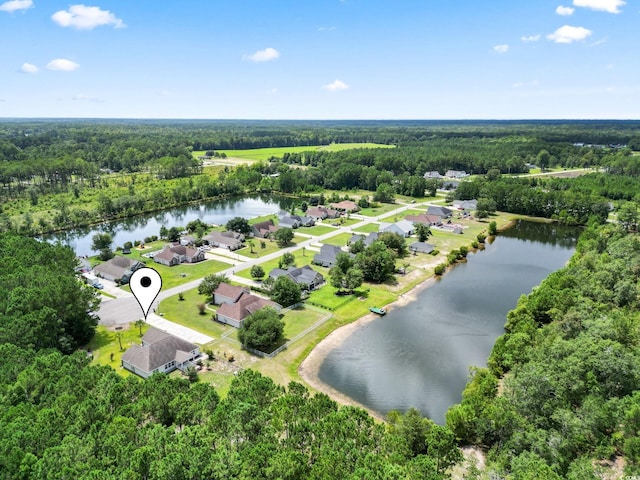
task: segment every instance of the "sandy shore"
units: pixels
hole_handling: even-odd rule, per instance
[[[374,417],[383,421],[385,417],[378,412],[373,411],[356,401],[321,381],[318,376],[320,367],[327,356],[332,350],[342,345],[347,338],[356,331],[377,318],[376,314],[369,314],[335,330],[317,344],[301,364],[298,371],[303,380],[316,390],[324,393],[341,404],[361,407],[366,410]],[[384,307],[388,311],[403,306],[417,299],[417,294],[437,282],[436,277],[430,277],[406,293],[400,295],[397,300]]]

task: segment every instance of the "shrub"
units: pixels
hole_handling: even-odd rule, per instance
[[[446,265],[442,263],[441,263],[434,268],[434,271],[435,275],[439,276],[443,274],[444,273],[446,269]]]

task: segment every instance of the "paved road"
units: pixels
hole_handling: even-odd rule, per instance
[[[233,275],[235,272],[281,257],[284,252],[292,252],[309,247],[341,233],[350,233],[361,226],[387,218],[392,217],[402,211],[427,204],[418,204],[404,205],[376,218],[365,217],[352,213],[351,218],[363,219],[356,224],[346,227],[339,227],[328,233],[318,236],[314,236],[294,246],[283,249],[258,258],[249,258],[230,252],[211,251],[215,255],[222,255],[233,261],[234,265],[220,272],[235,280],[249,284],[253,282]],[[97,313],[101,324],[109,326],[127,324],[143,318],[142,310],[131,293],[118,289],[118,298],[113,299],[104,297]],[[147,319],[147,322],[180,337],[196,343],[202,344],[211,341],[210,337],[190,329],[176,324],[151,312]],[[152,307],[154,313],[161,300],[198,287],[202,279],[200,278],[160,292]]]

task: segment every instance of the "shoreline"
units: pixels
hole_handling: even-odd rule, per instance
[[[319,377],[319,371],[322,364],[330,352],[344,343],[346,339],[356,331],[371,322],[379,318],[376,314],[370,313],[334,330],[317,344],[305,358],[298,367],[298,374],[303,381],[317,391],[326,394],[333,400],[342,405],[356,406],[365,410],[372,416],[381,421],[386,421],[384,415],[367,407],[325,383]],[[399,295],[397,299],[383,307],[388,310],[404,306],[416,300],[418,293],[429,288],[439,280],[436,276],[432,275],[409,290],[405,293]]]

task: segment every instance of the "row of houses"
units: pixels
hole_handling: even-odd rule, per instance
[[[464,178],[470,175],[464,171],[448,170],[442,175],[437,171],[429,171],[424,174],[424,178],[431,179],[451,178],[455,179],[459,179]]]

